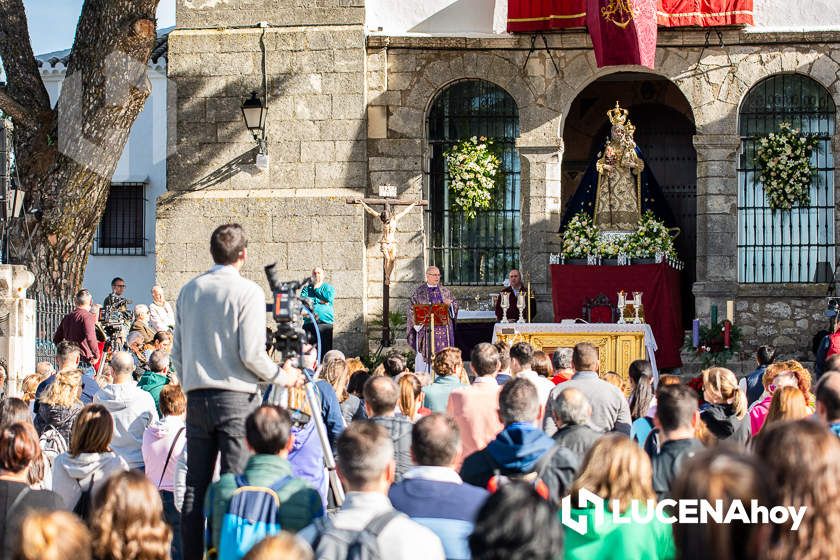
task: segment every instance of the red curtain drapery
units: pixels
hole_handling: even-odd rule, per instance
[[[582,318],[582,307],[587,300],[604,293],[613,305],[617,305],[617,294],[621,289],[627,292],[641,291],[645,320],[650,326],[657,343],[656,360],[659,368],[675,368],[681,366],[680,350],[683,340],[682,316],[680,290],[680,272],[663,263],[621,266],[551,265],[550,269],[554,315],[554,321],[559,322],[563,319]]]
[[[508,6],[507,31],[512,32],[526,32],[577,27],[582,27],[586,25],[586,6],[587,0],[510,0]]]
[[[667,27],[753,25],[753,0],[656,0],[656,20],[659,26]],[[529,32],[586,26],[588,0],[509,0],[507,31],[512,32]]]
[[[753,0],[659,0],[659,7],[657,13],[657,21],[660,26],[667,27],[699,26],[704,27],[715,26],[748,25],[753,24]]]

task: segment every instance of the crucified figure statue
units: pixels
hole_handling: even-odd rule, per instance
[[[371,215],[379,218],[382,224],[382,235],[379,242],[381,252],[384,260],[383,264],[384,268],[384,280],[387,285],[390,285],[390,277],[396,261],[397,255],[397,248],[396,234],[398,226],[398,221],[408,213],[418,202],[413,202],[400,212],[395,215],[393,210],[388,203],[385,209],[380,212],[378,212],[363,201],[359,201],[367,213]]]
[[[361,204],[367,214],[378,218],[382,224],[382,233],[379,243],[381,252],[383,256],[383,285],[382,330],[383,336],[382,340],[383,346],[389,346],[391,342],[389,315],[389,304],[390,278],[396,262],[398,251],[396,235],[399,220],[416,206],[428,206],[428,201],[421,200],[417,201],[407,201],[391,198],[367,199],[346,199],[347,204]],[[383,205],[383,211],[376,210],[369,205]],[[395,212],[396,206],[407,206],[400,212]]]

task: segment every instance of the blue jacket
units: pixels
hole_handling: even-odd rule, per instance
[[[389,497],[395,509],[404,513],[416,522],[432,530],[441,539],[447,560],[467,560],[471,557],[468,542],[469,535],[473,532],[475,520],[479,510],[489,495],[486,490],[468,484],[411,477],[412,470],[403,481],[390,486]]]
[[[751,405],[760,398],[764,391],[764,387],[762,381],[763,376],[767,368],[767,365],[761,365],[746,377],[745,380],[747,388],[747,394],[746,394],[748,405]]]
[[[460,472],[463,481],[485,489],[496,471],[505,476],[529,474],[537,469],[542,469],[541,478],[549,488],[552,501],[558,504],[569,488],[576,475],[581,462],[574,453],[565,447],[554,448],[556,443],[541,430],[530,424],[524,423],[514,423],[507,426],[486,448],[472,454],[465,459]],[[548,452],[552,453],[547,464],[541,467],[538,463]]]
[[[338,438],[345,428],[345,424],[340,405],[336,394],[330,383],[325,380],[318,380],[315,383],[321,402],[322,410],[322,417],[324,421],[333,453],[335,453],[336,445]]]

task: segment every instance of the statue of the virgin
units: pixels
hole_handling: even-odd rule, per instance
[[[634,137],[635,128],[628,119],[628,110],[620,108],[618,101],[615,108],[607,112],[612,124],[610,136],[603,152],[596,164],[598,179],[595,201],[594,222],[599,229],[609,231],[630,231],[635,229],[641,217],[641,177],[644,166],[642,159],[637,155]]]

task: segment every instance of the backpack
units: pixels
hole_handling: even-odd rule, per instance
[[[278,494],[283,487],[294,479],[290,474],[268,487],[250,486],[243,474],[235,477],[237,487],[232,496],[227,511],[224,515],[221,523],[219,544],[217,555],[218,560],[240,560],[255,545],[267,536],[281,532],[280,515],[281,502]]]
[[[95,477],[95,473],[91,477],[90,481],[86,489],[82,488],[82,492],[73,509],[73,513],[86,522],[89,520],[90,512],[92,508],[92,490]],[[79,482],[81,488],[81,481],[80,483]]]
[[[502,486],[514,480],[521,481],[531,484],[536,492],[545,500],[549,500],[551,492],[548,486],[542,479],[542,477],[550,463],[552,458],[560,447],[559,445],[553,445],[535,464],[533,470],[527,473],[511,473],[503,475],[498,468],[494,469],[494,474],[488,481],[486,488],[490,493],[494,493]],[[492,456],[487,455],[492,461]]]
[[[39,445],[45,460],[52,469],[56,457],[69,449],[65,439],[55,426],[49,425],[39,438]]]
[[[336,527],[325,516],[314,521],[319,534],[313,545],[315,556],[318,560],[384,560],[384,556],[379,549],[378,537],[389,523],[396,518],[403,515],[397,510],[391,510],[376,516],[361,530],[341,529]]]
[[[836,354],[840,354],[840,332],[829,335],[829,346],[827,350],[825,358],[827,359],[832,356]]]

